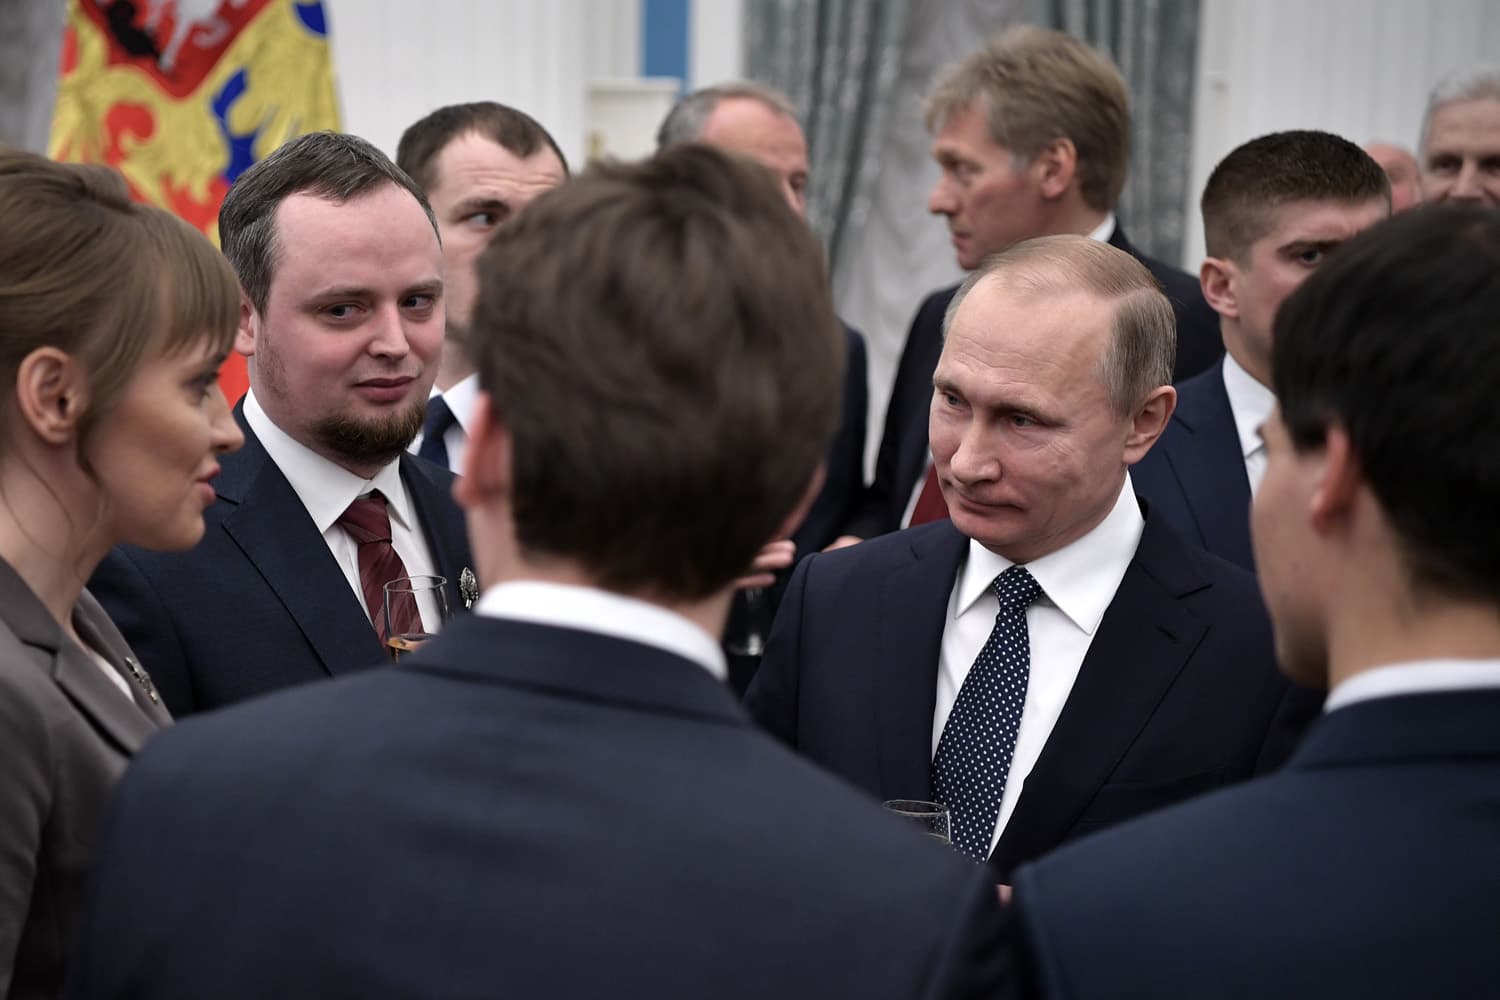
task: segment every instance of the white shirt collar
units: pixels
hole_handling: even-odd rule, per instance
[[[478,374],[474,373],[456,383],[448,389],[440,392],[434,387],[431,396],[441,396],[453,414],[458,425],[462,428],[466,435],[470,433],[470,427],[479,393]]]
[[[1229,354],[1225,354],[1223,362],[1223,379],[1242,449],[1242,457],[1247,458],[1262,447],[1263,443],[1258,430],[1270,418],[1276,402],[1274,394],[1251,375]]]
[[[391,518],[408,530],[416,530],[415,514],[399,474],[399,457],[391,461],[369,480],[363,479],[303,445],[277,426],[258,403],[253,391],[248,391],[244,399],[244,414],[247,422],[305,507],[320,533],[326,533],[354,500],[377,489],[385,496]]]
[[[652,646],[697,663],[719,680],[727,680],[728,672],[724,655],[717,641],[702,628],[685,617],[650,602],[590,587],[535,581],[517,581],[493,586],[485,591],[473,609],[476,614],[599,633]]]
[[[1115,231],[1117,222],[1114,212],[1109,211],[1099,225],[1088,234],[1089,238],[1101,242],[1108,242],[1112,237]]]
[[[1134,556],[1145,524],[1128,474],[1116,503],[1104,520],[1085,536],[1062,548],[1025,565],[1050,601],[1083,632],[1092,635],[1114,597],[1125,572]],[[997,575],[1014,564],[971,538],[967,558],[959,579],[955,614],[963,614],[986,592]]]
[[[1472,689],[1500,688],[1500,659],[1449,659],[1401,663],[1366,670],[1341,682],[1330,691],[1325,703],[1325,713],[1356,703],[1393,696]]]

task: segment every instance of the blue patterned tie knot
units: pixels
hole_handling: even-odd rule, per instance
[[[1023,565],[1013,565],[997,576],[989,587],[998,599],[1001,613],[1024,611],[1043,594],[1043,590]]]
[[[987,858],[1010,769],[1029,684],[1029,633],[1025,610],[1044,593],[1025,566],[1015,565],[1002,572],[990,585],[1000,605],[992,631],[963,682],[943,730],[932,765],[933,795],[949,808],[952,845],[978,862]]]

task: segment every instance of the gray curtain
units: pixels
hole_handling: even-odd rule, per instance
[[[61,56],[61,42],[66,16],[66,0],[0,0],[0,144],[41,152],[46,151],[56,96]]]
[[[831,268],[837,269],[848,248],[858,242],[871,210],[871,186],[877,171],[907,24],[908,0],[746,0],[746,77],[785,91],[800,112],[808,140],[811,171],[808,205],[809,220],[829,248]]]
[[[1193,107],[1201,0],[1037,0],[1037,21],[1070,33],[1111,56],[1119,66],[1130,90],[1133,140],[1129,178],[1117,210],[1131,241],[1149,254],[1175,264],[1182,256],[1187,215],[1185,208],[1191,163]]]

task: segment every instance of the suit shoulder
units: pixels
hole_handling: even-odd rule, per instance
[[[917,312],[915,322],[931,323],[935,322],[939,324],[951,301],[961,286],[961,282],[930,292],[922,301]]]

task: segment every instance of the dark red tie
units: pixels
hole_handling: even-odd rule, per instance
[[[926,476],[911,517],[908,527],[912,527],[949,517],[949,512],[939,484],[935,465],[929,463]]]
[[[378,638],[383,644],[387,637],[384,612],[384,584],[407,576],[407,570],[392,544],[392,536],[386,498],[377,490],[367,496],[356,499],[336,522],[354,539],[358,546],[358,563],[361,588]],[[417,634],[422,631],[420,615],[414,594],[403,592],[392,596],[392,623],[397,635]]]

